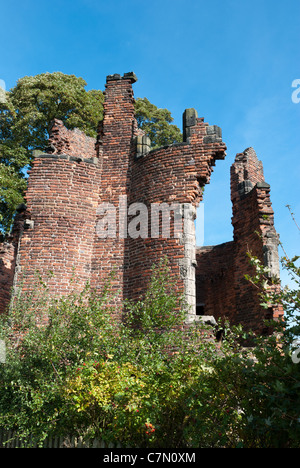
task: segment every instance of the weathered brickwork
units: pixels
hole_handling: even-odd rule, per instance
[[[125,293],[126,272],[128,253],[125,236],[121,236],[118,228],[120,219],[119,206],[120,197],[127,197],[130,189],[130,179],[131,163],[135,133],[134,118],[134,102],[132,84],[135,80],[134,74],[122,78],[118,75],[109,76],[106,83],[104,109],[105,117],[100,126],[97,144],[98,153],[101,170],[101,183],[98,190],[98,205],[108,204],[116,208],[116,226],[115,235],[102,239],[97,231],[93,230],[94,246],[94,253],[92,263],[91,285],[95,288],[101,288],[113,271],[115,276],[111,281],[112,288],[117,294],[117,303],[121,306]],[[98,210],[96,225],[101,222],[104,212]]]
[[[23,233],[19,249],[21,273],[19,279],[24,279],[24,288],[30,287],[37,269],[44,274],[55,273],[49,284],[56,293],[65,293],[69,291],[71,279],[75,277],[77,285],[82,287],[90,277],[93,249],[93,239],[91,234],[94,230],[95,220],[95,213],[97,206],[97,193],[100,180],[100,173],[98,165],[89,160],[76,161],[63,155],[42,155],[35,159],[33,167],[31,171],[26,199],[32,223]]]
[[[242,323],[245,327],[264,332],[263,320],[271,317],[277,318],[283,314],[281,307],[271,309],[267,311],[260,306],[260,300],[256,288],[245,278],[246,274],[253,275],[254,271],[250,266],[248,252],[260,259],[262,263],[270,268],[270,275],[279,277],[278,236],[274,228],[274,214],[270,199],[270,185],[264,181],[262,163],[258,159],[253,148],[248,148],[244,153],[238,154],[234,163],[231,168],[231,196],[233,212],[232,222],[234,231],[234,241],[217,246],[198,248],[197,253],[197,300],[198,308],[202,307],[206,314],[211,314],[216,318],[227,317],[231,323]]]
[[[237,156],[231,172],[231,192],[233,211],[234,240],[220,246],[196,248],[195,225],[196,210],[203,197],[203,189],[210,179],[216,161],[225,158],[226,147],[219,127],[206,123],[194,109],[187,109],[183,115],[183,143],[150,150],[151,142],[136,125],[132,85],[137,80],[133,73],[108,76],[105,87],[104,118],[100,123],[96,140],[79,131],[66,129],[60,120],[53,120],[47,153],[36,155],[30,174],[26,198],[26,210],[19,215],[18,230],[14,229],[15,236],[0,245],[0,311],[8,304],[11,287],[30,289],[36,269],[45,277],[49,271],[53,272],[49,285],[53,294],[66,294],[74,287],[81,289],[88,280],[94,289],[100,289],[113,271],[112,287],[116,293],[116,315],[121,318],[123,298],[136,299],[145,292],[151,273],[151,267],[163,257],[167,257],[179,291],[185,293],[191,321],[204,316],[223,317],[256,328],[261,325],[262,313],[256,291],[243,277],[249,270],[247,248],[272,267],[273,274],[278,272],[277,236],[275,229],[268,185],[264,180],[262,165],[251,148]],[[103,219],[110,221],[103,236]],[[270,311],[276,315],[281,312]]]
[[[74,157],[83,158],[89,158],[96,157],[95,139],[91,137],[86,136],[83,132],[77,129],[69,130],[63,126],[63,122],[55,118],[51,125],[50,132],[49,145],[48,152],[51,154],[63,154],[70,155]]]

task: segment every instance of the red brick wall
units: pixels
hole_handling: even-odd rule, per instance
[[[102,171],[99,203],[109,203],[116,208],[119,215],[119,196],[126,197],[127,209],[134,203],[142,203],[147,207],[149,220],[147,238],[132,239],[129,234],[121,240],[118,230],[116,239],[100,239],[96,234],[94,244],[92,283],[95,287],[100,287],[114,268],[116,275],[113,286],[119,290],[120,305],[123,298],[136,298],[144,292],[150,277],[152,264],[159,262],[163,256],[168,256],[172,269],[172,273],[178,280],[178,287],[180,291],[184,288],[184,281],[180,275],[180,260],[184,258],[184,244],[172,235],[166,239],[162,238],[156,239],[151,238],[151,203],[190,203],[196,207],[202,196],[202,186],[209,181],[215,159],[224,158],[226,146],[220,139],[210,142],[205,142],[207,124],[201,119],[194,119],[193,125],[189,125],[189,141],[149,152],[140,157],[137,151],[136,137],[142,133],[137,127],[134,115],[134,103],[132,89],[132,77],[115,75],[108,78],[106,85],[103,122],[100,127],[99,144],[99,159]],[[133,218],[127,217],[128,226]],[[119,225],[119,218],[117,218],[117,228]],[[97,222],[102,219],[99,215]]]
[[[222,317],[233,318],[236,313],[234,280],[235,274],[235,245],[232,241],[216,246],[208,246],[197,248],[196,292],[196,301],[198,305],[204,304],[205,315],[213,316],[217,320]]]
[[[86,136],[83,132],[78,129],[70,130],[63,126],[63,122],[57,119],[55,119],[52,123],[49,134],[49,153],[54,154],[62,154],[71,155],[75,157],[87,158],[96,157],[95,139],[91,137]]]
[[[150,151],[149,142],[144,140],[135,120],[132,84],[137,79],[133,73],[107,76],[104,107],[104,118],[99,127],[97,139],[87,137],[81,130],[67,130],[59,120],[54,121],[50,132],[49,153],[35,157],[26,194],[27,211],[22,216],[30,220],[25,229],[19,229],[13,245],[0,246],[0,280],[3,286],[0,295],[0,310],[6,304],[13,278],[14,263],[17,257],[18,274],[14,280],[20,285],[24,279],[24,288],[28,290],[37,269],[45,276],[51,270],[54,275],[49,284],[54,295],[67,293],[74,287],[81,289],[88,280],[93,288],[100,289],[113,271],[115,275],[112,284],[116,293],[117,315],[121,318],[123,298],[135,299],[144,292],[150,277],[152,265],[159,262],[162,257],[167,256],[179,291],[185,291],[193,316],[195,312],[196,292],[196,254],[193,216],[202,197],[203,187],[209,182],[216,160],[225,158],[226,145],[222,141],[220,128],[204,122],[193,109],[186,109],[183,118],[184,142]],[[243,277],[249,270],[247,249],[276,268],[275,240],[276,235],[268,185],[264,181],[262,165],[251,147],[238,155],[231,171],[231,187],[233,210],[234,241],[218,246],[197,250],[197,302],[205,302],[205,313],[216,318],[226,315],[233,321],[257,327],[261,320],[262,312],[253,288]],[[177,238],[172,231],[172,215],[170,236],[151,239],[151,208],[154,203],[179,204],[181,208],[188,206],[188,229]],[[126,210],[134,203],[142,203],[148,208],[148,231],[144,237],[135,239],[120,233],[120,196],[126,203]],[[98,229],[103,219],[104,212],[98,213],[105,203],[115,210],[116,231],[113,237],[100,238]],[[127,218],[128,224],[135,217]]]
[[[202,198],[204,184],[209,183],[215,160],[224,158],[226,147],[221,138],[214,141],[206,142],[207,130],[208,125],[203,118],[198,118],[194,112],[193,124],[188,127],[188,135],[183,143],[157,149],[133,160],[131,170],[130,203],[139,202],[147,206],[148,210],[148,235],[151,236],[151,212],[152,204],[160,204],[165,203],[170,207],[177,204],[182,206],[186,204],[190,205],[191,217]],[[192,251],[195,246],[195,239],[192,232],[188,234],[190,238],[187,245],[187,234],[183,232],[181,238],[175,238],[173,230],[173,213],[171,213],[170,237],[163,239],[161,231],[159,239],[128,239],[129,261],[127,267],[127,296],[135,298],[144,291],[150,278],[152,265],[157,263],[166,255],[168,259],[172,274],[177,280],[178,291],[186,293],[188,301],[192,309],[190,313],[195,314],[195,270],[195,255]],[[193,225],[193,219],[189,223]]]
[[[132,87],[132,83],[135,79],[133,75],[126,76],[114,75],[108,77],[105,87],[104,119],[100,128],[100,134],[98,140],[99,162],[101,169],[101,181],[99,185],[98,206],[105,203],[110,204],[115,208],[116,222],[116,237],[100,238],[98,234],[94,231],[94,247],[92,265],[91,285],[96,288],[102,288],[104,283],[109,279],[112,272],[114,272],[114,278],[111,283],[114,292],[117,293],[116,303],[120,308],[118,314],[122,314],[121,307],[124,290],[124,276],[126,272],[126,268],[128,253],[126,247],[126,239],[121,237],[118,229],[119,225],[119,197],[128,195],[130,184],[131,156],[133,149],[133,140],[135,128],[134,121],[134,101]],[[101,222],[103,216],[99,214],[96,218],[96,225]]]
[[[264,180],[262,164],[258,159],[255,152],[252,148],[248,148],[244,153],[238,154],[234,163],[231,168],[231,194],[233,215],[232,220],[234,231],[234,241],[218,246],[200,248],[197,252],[197,304],[205,303],[205,315],[212,315],[216,318],[225,317],[235,324],[243,323],[246,328],[250,328],[261,332],[265,329],[264,320],[271,317],[276,318],[282,315],[282,308],[275,308],[266,310],[261,307],[257,288],[244,278],[246,274],[251,275],[255,273],[249,262],[248,252],[260,259],[263,265],[265,262],[264,249],[271,243],[271,249],[273,253],[273,274],[279,266],[278,259],[276,252],[278,239],[274,226],[274,215],[270,199],[270,186]]]
[[[26,200],[29,215],[34,225],[25,230],[21,239],[19,250],[21,273],[18,278],[19,282],[24,280],[24,290],[30,288],[37,269],[45,279],[50,271],[55,275],[49,282],[53,294],[61,294],[66,293],[73,287],[82,288],[90,277],[93,247],[93,237],[100,179],[100,172],[97,158],[87,159],[58,154],[44,154],[35,158],[30,174]]]

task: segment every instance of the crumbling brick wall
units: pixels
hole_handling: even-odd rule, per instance
[[[216,318],[227,317],[231,323],[242,323],[245,327],[261,332],[265,331],[264,320],[268,318],[278,318],[283,312],[281,307],[274,307],[267,311],[260,306],[260,299],[257,288],[246,279],[245,275],[252,275],[256,272],[250,265],[248,253],[256,257],[266,266],[270,268],[270,277],[280,277],[278,250],[279,239],[274,227],[274,214],[270,199],[270,185],[265,182],[262,165],[252,147],[242,153],[238,154],[231,168],[231,195],[233,216],[232,221],[234,232],[234,241],[218,246],[200,248],[197,252],[197,286],[198,292],[197,303],[202,305],[205,314],[212,315]]]
[[[54,118],[49,130],[49,142],[48,153],[53,154],[62,154],[80,158],[89,158],[96,157],[95,139],[91,137],[86,136],[85,133],[78,129],[70,130],[66,128],[60,120]]]
[[[178,289],[185,293],[193,315],[195,311],[195,272],[196,260],[195,251],[196,243],[194,225],[194,220],[196,216],[196,208],[202,199],[204,185],[210,181],[211,172],[216,160],[224,158],[226,147],[220,135],[213,133],[208,137],[208,133],[211,128],[202,118],[198,118],[194,108],[185,112],[183,120],[184,136],[184,142],[170,146],[151,151],[135,159],[132,168],[130,202],[138,201],[147,206],[149,210],[149,220],[148,235],[150,236],[152,227],[151,218],[151,210],[154,206],[164,203],[170,207],[180,205],[184,217],[181,237],[175,237],[173,232],[174,218],[171,227],[171,235],[165,238],[161,235],[156,239],[152,236],[149,240],[136,239],[129,239],[130,249],[129,283],[128,287],[129,291],[135,291],[135,285],[139,283],[140,291],[145,287],[145,279],[149,278],[152,264],[157,262],[164,254],[168,257],[173,274],[178,280]]]
[[[47,153],[36,155],[30,174],[26,198],[27,207],[19,234],[11,245],[6,243],[0,253],[0,278],[8,278],[7,284],[30,289],[36,269],[46,278],[48,272],[53,272],[49,285],[53,294],[59,295],[68,293],[73,288],[81,289],[88,280],[94,289],[100,290],[113,271],[112,289],[116,292],[116,316],[121,318],[123,298],[136,299],[145,292],[150,278],[152,266],[166,256],[179,292],[185,292],[191,321],[196,318],[196,302],[205,304],[203,313],[217,317],[227,315],[232,319],[253,325],[261,319],[257,296],[244,281],[244,275],[248,270],[246,254],[247,247],[277,270],[276,239],[268,185],[264,182],[262,166],[251,148],[238,155],[232,169],[231,179],[233,212],[234,241],[223,245],[196,250],[195,225],[196,209],[203,197],[203,187],[209,182],[216,161],[224,159],[226,147],[219,127],[204,122],[194,109],[187,109],[183,115],[183,143],[151,150],[149,138],[138,128],[135,118],[132,84],[137,80],[133,72],[122,75],[108,75],[105,87],[104,118],[99,124],[97,139],[87,137],[82,131],[66,129],[61,121],[53,120]],[[139,206],[148,213],[146,226],[138,222]],[[166,216],[152,217],[152,208],[162,209],[162,203],[167,209]],[[0,298],[1,311],[10,296],[6,286]],[[170,232],[161,232],[169,222]],[[103,230],[105,219],[112,222]],[[135,236],[129,232],[133,224]],[[196,282],[196,261],[198,261]]]
[[[15,288],[22,286],[24,292],[32,287],[37,270],[47,280],[54,295],[68,293],[74,286],[80,288],[90,279],[93,245],[92,233],[94,229],[100,179],[100,172],[95,149],[96,140],[86,136],[83,132],[77,130],[71,131],[65,128],[61,121],[55,119],[50,132],[50,144],[48,154],[41,153],[36,156],[30,171],[26,199],[27,210],[26,227],[23,231],[19,241],[18,251],[19,261],[18,266],[19,270]],[[51,271],[55,275],[49,280]]]
[[[53,155],[41,155],[35,159],[29,179],[26,201],[32,223],[23,234],[19,248],[20,262],[24,284],[24,288],[29,287],[33,280],[37,269],[44,275],[53,272],[54,276],[49,284],[54,294],[67,293],[70,289],[71,279],[79,287],[83,287],[90,277],[93,249],[93,236],[97,204],[97,194],[99,189],[100,173],[97,159],[95,163],[92,159],[82,159],[78,161],[74,158],[59,154]]]

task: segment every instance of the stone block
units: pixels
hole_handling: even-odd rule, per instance
[[[26,219],[24,222],[24,229],[33,229],[34,227],[34,221],[32,220]]]

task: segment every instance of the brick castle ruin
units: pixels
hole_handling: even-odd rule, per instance
[[[251,147],[238,154],[231,168],[231,188],[233,240],[217,246],[196,247],[194,219],[197,207],[202,200],[204,186],[208,184],[216,161],[225,159],[226,147],[219,127],[204,122],[194,109],[186,109],[183,115],[183,142],[151,150],[149,140],[138,127],[135,118],[132,84],[137,80],[133,72],[122,75],[108,75],[105,87],[104,118],[99,125],[97,139],[89,137],[77,129],[68,131],[60,120],[54,120],[51,128],[48,153],[36,154],[30,173],[25,205],[18,207],[12,232],[0,246],[0,312],[4,312],[12,295],[22,286],[24,291],[30,289],[36,270],[45,276],[50,269],[53,273],[48,283],[54,294],[61,295],[69,293],[72,278],[76,275],[76,287],[81,290],[88,280],[96,290],[102,287],[113,269],[116,273],[112,286],[117,292],[117,310],[122,315],[122,303],[125,298],[136,299],[145,292],[151,273],[151,267],[166,255],[179,292],[184,292],[189,306],[189,320],[226,317],[233,323],[241,323],[247,328],[263,331],[263,318],[277,318],[282,311],[271,307],[267,312],[261,308],[257,290],[244,277],[246,273],[252,274],[247,255],[248,250],[270,268],[270,276],[279,276],[278,237],[274,227],[274,216],[270,199],[270,186],[265,182],[262,164]],[[154,218],[149,213],[147,226],[139,229],[137,213],[139,207],[158,208],[159,233],[152,231]],[[96,228],[103,225],[103,207],[117,207],[105,238]],[[185,225],[177,236],[174,229],[176,217]],[[166,221],[170,221],[170,234],[163,236],[162,230]],[[130,223],[133,230],[137,235],[127,235]],[[161,207],[178,209],[162,212]]]

